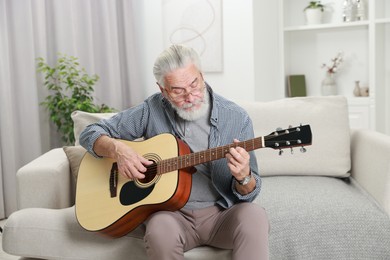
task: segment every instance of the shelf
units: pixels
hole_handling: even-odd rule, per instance
[[[386,121],[390,114],[390,93],[388,89],[390,82],[389,74],[390,64],[390,0],[363,0],[366,5],[366,14],[367,20],[347,22],[342,22],[343,1],[323,0],[324,4],[332,5],[333,9],[323,16],[323,23],[310,25],[305,23],[306,19],[302,12],[302,7],[308,2],[304,0],[279,0],[280,6],[280,13],[281,61],[282,65],[280,71],[281,76],[285,79],[288,74],[301,74],[305,75],[308,95],[321,95],[321,81],[323,77],[323,71],[319,64],[325,63],[329,65],[329,60],[340,50],[345,52],[344,61],[337,78],[338,94],[347,97],[350,110],[350,116],[354,126],[373,129],[390,134],[390,122]],[[370,86],[370,97],[353,97],[354,82],[358,80],[361,82],[361,86]],[[282,88],[286,89],[286,80],[284,80]]]
[[[359,27],[366,27],[370,24],[369,23],[368,21],[356,21],[356,22],[336,23],[321,24],[315,25],[311,25],[293,26],[285,27],[284,30],[285,32],[292,31],[300,31],[313,30],[332,29],[344,28]]]
[[[384,24],[389,23],[390,25],[390,18],[383,18],[379,19],[376,19],[375,22],[377,24]]]
[[[372,99],[373,98],[367,97],[347,97],[348,103],[348,104],[353,105],[361,105],[366,106],[364,105],[369,105],[373,102]]]

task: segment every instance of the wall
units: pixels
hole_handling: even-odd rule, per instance
[[[281,88],[283,79],[279,78],[281,66],[280,65],[281,56],[279,52],[280,48],[279,37],[279,1],[259,0],[253,0],[253,7],[254,40],[255,76],[255,100],[262,101],[268,101],[278,99],[285,97],[285,91]]]
[[[205,73],[205,78],[211,85],[215,91],[231,99],[236,99],[255,100],[255,96],[254,53],[253,3],[253,0],[223,0],[222,5],[222,11],[223,59],[223,71],[216,73]],[[147,1],[137,1],[136,8],[140,11],[137,18],[139,28],[140,42],[140,46],[145,46],[140,50],[144,59],[144,63],[139,65],[143,67],[142,77],[146,88],[144,93],[148,95],[158,91],[152,72],[153,63],[156,57],[166,46],[163,46],[162,23],[162,0],[151,0]]]
[[[284,85],[280,77],[282,66],[280,53],[281,47],[279,26],[280,18],[279,1],[259,0],[222,0],[222,11],[223,23],[222,27],[223,41],[223,71],[219,73],[205,73],[206,78],[216,91],[231,99],[240,99],[262,101],[269,101],[285,97],[285,89],[280,87]],[[163,50],[162,20],[162,0],[149,0],[147,1],[134,1],[135,7],[138,12],[136,28],[138,30],[140,50],[144,58],[142,65],[142,78],[145,89],[145,97],[157,91],[152,72],[152,66],[157,55]],[[388,118],[387,123],[383,124],[390,135],[390,123]],[[386,108],[390,108],[389,101]],[[389,93],[387,93],[387,101],[389,98]],[[385,114],[378,117],[384,118]]]

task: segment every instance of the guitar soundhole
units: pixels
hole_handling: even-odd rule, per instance
[[[146,167],[147,168],[147,172],[145,172],[145,178],[143,179],[139,179],[138,181],[144,184],[150,183],[151,182],[155,179],[157,172],[157,170],[155,162],[151,165]]]
[[[146,187],[155,183],[159,180],[160,176],[160,175],[157,174],[157,162],[160,161],[161,161],[161,159],[158,155],[153,153],[151,153],[143,155],[143,157],[153,162],[153,164],[146,166],[147,170],[145,173],[145,178],[136,180],[136,184],[141,187]]]

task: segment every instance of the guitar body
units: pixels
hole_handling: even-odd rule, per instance
[[[188,200],[191,190],[193,168],[186,168],[161,174],[152,174],[144,180],[131,180],[118,174],[115,161],[107,158],[95,158],[87,152],[80,165],[76,191],[76,216],[78,221],[83,228],[90,231],[102,233],[111,237],[120,237],[130,232],[143,222],[153,213],[162,210],[169,210],[173,211],[182,208]],[[161,134],[145,141],[135,142],[121,140],[147,159],[157,162],[165,159],[191,153],[187,145],[170,134]]]

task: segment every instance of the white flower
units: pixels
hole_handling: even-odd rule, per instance
[[[322,64],[322,68],[326,68],[327,73],[328,73],[332,74],[337,72],[338,68],[343,61],[343,52],[339,52],[335,58],[331,59],[332,62],[330,66],[329,66],[324,63]]]

